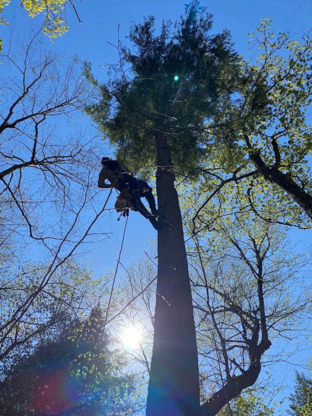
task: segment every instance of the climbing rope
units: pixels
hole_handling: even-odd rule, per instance
[[[104,322],[104,329],[107,323],[109,310],[111,305],[114,289],[117,275],[121,257],[123,249],[125,238],[128,221],[128,218],[130,217],[126,217],[126,221],[125,223],[121,245],[118,258],[112,283],[109,299],[108,304],[106,311]]]

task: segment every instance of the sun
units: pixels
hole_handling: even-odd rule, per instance
[[[123,344],[125,348],[130,349],[134,349],[138,348],[140,344],[141,336],[140,331],[136,328],[137,327],[131,326],[127,328],[126,328],[122,334],[121,339]]]

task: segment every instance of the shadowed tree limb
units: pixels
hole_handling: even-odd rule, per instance
[[[294,181],[289,173],[284,173],[279,170],[280,162],[280,157],[277,145],[277,143],[272,140],[272,144],[274,149],[276,160],[276,164],[272,167],[268,166],[261,157],[259,152],[253,152],[251,144],[248,135],[245,134],[244,137],[247,145],[249,149],[249,157],[263,177],[269,182],[275,184],[285,191],[305,212],[312,220],[312,196],[304,190],[302,186],[300,186]]]

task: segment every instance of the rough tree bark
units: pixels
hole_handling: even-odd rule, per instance
[[[165,220],[161,221],[162,227],[158,234],[158,275],[155,316],[154,341],[146,415],[151,416],[176,416],[180,415],[191,416],[200,414],[199,397],[199,378],[197,348],[190,282],[184,240],[181,214],[178,197],[174,184],[174,177],[169,147],[165,135],[157,132],[155,136],[157,153],[157,190],[159,213]]]

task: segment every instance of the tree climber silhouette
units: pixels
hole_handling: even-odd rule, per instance
[[[122,212],[123,216],[129,216],[129,209],[139,212],[144,217],[148,219],[156,230],[157,230],[161,227],[156,218],[158,211],[157,211],[154,197],[152,193],[152,189],[145,181],[134,178],[122,161],[111,159],[107,157],[103,157],[101,162],[102,168],[99,175],[98,184],[98,188],[109,188],[113,187],[121,193],[118,195],[115,206],[117,212]],[[147,201],[151,210],[152,214],[148,211],[142,203],[140,198],[144,197]],[[108,179],[109,184],[105,183]]]

